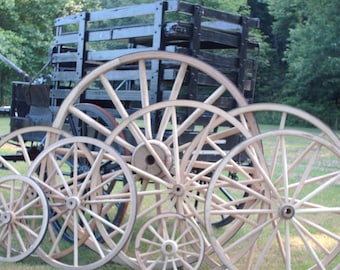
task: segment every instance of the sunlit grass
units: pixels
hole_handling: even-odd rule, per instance
[[[0,136],[1,136],[8,133],[10,130],[10,119],[11,118],[7,117],[0,116]]]

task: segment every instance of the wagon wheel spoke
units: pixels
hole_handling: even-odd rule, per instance
[[[338,148],[332,143],[318,136],[300,131],[284,129],[265,133],[252,137],[234,148],[224,159],[216,170],[207,193],[205,212],[207,230],[213,247],[225,266],[235,269],[249,268],[254,269],[261,269],[270,265],[280,269],[290,269],[297,263],[294,258],[302,258],[307,269],[316,269],[335,268],[338,262],[335,258],[339,256],[340,246],[339,229],[334,224],[340,209],[333,195],[340,180],[340,153]],[[251,152],[259,143],[263,145],[265,163],[259,163],[254,155],[249,153],[248,157],[253,160],[252,164],[256,170],[255,174],[249,174],[233,161],[242,152]],[[222,214],[229,214],[235,217],[234,223],[241,222],[244,226],[239,230],[233,230],[233,226],[225,227],[223,232],[207,223]],[[233,190],[244,190],[248,195],[238,201],[226,201],[221,198],[221,186]],[[238,172],[239,180],[237,183],[226,174],[232,168]],[[237,205],[249,200],[253,204],[246,204],[242,209],[238,209]],[[275,255],[280,254],[282,259],[278,261]],[[325,168],[324,164],[331,164]]]
[[[46,148],[32,164],[28,173],[39,185],[44,191],[49,202],[50,208],[50,218],[48,234],[37,250],[37,254],[45,261],[54,267],[73,268],[81,267],[85,269],[97,268],[111,260],[118,254],[129,238],[133,227],[136,214],[136,191],[131,173],[124,161],[120,158],[119,153],[99,140],[87,137],[74,137],[60,140]],[[117,212],[121,210],[120,205],[124,205],[124,220],[115,220],[110,218],[118,216]],[[70,171],[67,175],[63,172],[66,165]],[[109,163],[113,165],[109,170],[105,165]],[[83,166],[87,164],[87,168],[82,167],[80,171],[79,165]],[[68,166],[68,161],[72,161],[72,166]],[[39,174],[36,173],[39,166]],[[40,172],[43,168],[44,173]]]
[[[48,221],[48,204],[45,195],[39,186],[32,180],[21,175],[8,175],[0,178],[0,198],[1,202],[0,213],[0,261],[7,262],[17,262],[31,255],[40,244],[44,237],[47,229]]]
[[[151,219],[142,226],[137,235],[135,244],[136,248],[136,253],[138,262],[141,267],[147,269],[166,269],[164,268],[179,269],[185,266],[185,269],[199,269],[204,257],[204,240],[200,228],[188,218],[174,213],[165,213]]]

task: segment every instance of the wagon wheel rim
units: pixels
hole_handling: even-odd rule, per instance
[[[205,200],[205,194],[211,175],[218,164],[218,160],[222,159],[226,150],[217,145],[217,141],[227,138],[232,135],[251,136],[241,123],[224,111],[215,106],[196,101],[182,100],[160,102],[146,107],[136,112],[122,122],[117,127],[107,139],[105,143],[109,144],[113,142],[129,150],[129,155],[123,156],[132,172],[134,173],[137,185],[138,203],[137,223],[142,222],[150,216],[157,215],[174,211],[179,214],[193,218],[204,231],[203,207]],[[156,133],[151,132],[148,128],[140,125],[145,116],[152,113],[159,114],[161,121]],[[204,146],[212,147],[210,151],[216,153],[216,160],[204,161],[203,156],[190,154],[201,151]],[[131,133],[134,140],[129,142],[120,139],[119,135],[123,130],[125,134]],[[200,116],[205,116],[209,113],[209,119],[204,127],[200,121]],[[212,249],[207,249],[205,260],[209,263],[215,264],[209,259]],[[130,262],[134,259],[132,254],[127,260]],[[183,118],[183,111],[190,112]],[[186,137],[189,131],[191,137]],[[182,122],[177,120],[184,118]]]
[[[104,89],[111,103],[110,109],[115,108],[117,114],[116,118],[125,119],[131,114],[125,107],[124,103],[120,99],[109,79],[110,71],[118,70],[121,66],[137,63],[138,67],[135,71],[139,73],[135,79],[140,81],[140,90],[132,92],[133,95],[137,95],[140,102],[139,108],[145,107],[158,101],[178,99],[183,88],[188,87],[184,85],[185,77],[191,67],[198,70],[208,76],[217,84],[207,95],[205,102],[213,105],[223,94],[228,93],[235,100],[238,105],[245,105],[248,103],[232,82],[216,69],[209,65],[201,61],[190,56],[162,51],[149,51],[130,54],[117,58],[100,66],[84,77],[71,91],[61,105],[53,123],[53,127],[62,128],[68,115],[74,115],[105,136],[111,132],[108,128],[96,122],[74,106],[81,95],[86,95],[86,91],[91,89],[91,85],[95,82],[101,85],[100,89]],[[150,96],[149,91],[152,87],[149,83],[148,79],[150,75],[145,63],[150,60],[159,61],[174,61],[179,67],[178,72],[172,86],[168,97],[159,100],[154,96]],[[151,124],[151,119],[145,119],[145,123]]]
[[[17,262],[22,260],[31,255],[40,244],[44,237],[47,230],[48,220],[48,204],[44,193],[34,181],[22,175],[8,175],[0,178],[0,199],[1,203],[0,212],[0,261],[7,262]]]
[[[153,217],[141,227],[136,237],[135,245],[137,261],[142,269],[182,269],[183,266],[186,269],[199,269],[204,257],[204,238],[201,230],[195,223],[185,216],[174,213],[165,213],[158,216]]]
[[[60,138],[70,137],[70,135],[66,132],[62,130],[46,126],[32,126],[34,127],[29,127],[18,129],[0,138],[0,168],[6,170],[8,175],[14,174],[19,175],[25,175],[32,162],[44,148]]]
[[[257,103],[255,104],[250,104],[246,106],[235,108],[227,112],[233,116],[238,118],[244,125],[246,127],[250,129],[248,117],[251,115],[259,127],[262,123],[264,124],[269,121],[272,122],[270,129],[277,130],[289,129],[293,126],[299,126],[307,128],[313,128],[317,130],[319,136],[339,146],[340,144],[340,138],[336,135],[332,129],[316,117],[303,110],[289,106],[289,105],[270,103]],[[257,129],[254,133],[251,129],[252,135],[254,135],[261,133],[261,129]],[[269,131],[268,127],[264,127],[263,132]]]
[[[49,229],[43,242],[37,250],[38,256],[52,266],[67,269],[94,269],[99,267],[111,260],[116,256],[129,238],[134,225],[136,202],[136,191],[131,173],[116,151],[104,143],[96,139],[85,137],[78,137],[74,136],[56,142],[45,149],[32,164],[28,173],[43,189],[49,202],[50,207],[57,217],[50,217]],[[124,225],[119,226],[108,222],[105,216],[105,211],[117,203],[125,203],[129,205]],[[91,165],[90,170],[81,173],[76,170],[67,178],[61,169],[68,159],[72,159],[76,163],[79,158],[86,158]],[[114,187],[110,194],[104,192],[104,187],[123,175],[125,180],[123,185]],[[101,164],[109,160],[117,163],[116,169],[102,175]],[[63,235],[66,229],[73,233],[73,243],[64,240]],[[54,231],[53,222],[58,216],[63,222],[59,231]],[[36,167],[40,167],[39,175],[36,174]]]
[[[245,268],[258,269],[266,266],[266,261],[270,261],[269,265],[277,264],[277,268],[286,269],[291,269],[293,254],[295,258],[303,258],[305,267],[309,269],[324,269],[336,262],[335,258],[339,255],[340,249],[339,230],[329,224],[339,214],[339,208],[334,200],[326,195],[340,182],[339,159],[340,151],[336,146],[320,137],[305,132],[293,130],[277,130],[255,136],[236,146],[221,163],[215,173],[207,193],[207,201],[205,209],[206,226],[211,244],[224,265],[231,269],[241,269]],[[250,193],[248,200],[253,197],[254,205],[247,209],[236,209],[232,203],[224,203],[219,199],[216,188],[222,185],[229,188],[246,190]],[[233,180],[223,175],[223,171],[226,166],[233,166],[235,170],[242,171],[242,166],[235,164],[233,157],[246,150],[257,168],[257,174],[253,176],[243,172],[243,180],[236,185]],[[232,238],[224,237],[228,232],[219,232],[212,227],[209,222],[220,212],[226,212],[234,216],[245,224],[239,232]],[[269,163],[265,166],[258,163],[256,155],[252,155],[254,148],[260,144],[264,144],[264,156]],[[336,163],[327,171],[318,169],[318,164],[322,164],[329,159]],[[294,147],[295,153],[290,150],[288,140],[292,138],[297,138],[299,142],[299,150]],[[249,182],[257,182],[258,189],[248,189]],[[266,151],[267,142],[272,145],[272,149]],[[324,201],[319,200],[324,195]],[[275,257],[275,262],[269,260]],[[281,255],[279,261],[277,254]]]

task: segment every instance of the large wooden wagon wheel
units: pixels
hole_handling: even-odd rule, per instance
[[[206,227],[211,244],[224,265],[229,269],[263,269],[268,267],[278,269],[302,268],[307,269],[337,269],[339,265],[340,241],[340,232],[337,221],[340,211],[337,195],[339,190],[340,176],[340,148],[320,137],[302,131],[286,130],[277,130],[255,136],[236,146],[220,163],[213,176],[212,181],[207,193],[205,209]],[[247,192],[248,196],[235,201],[226,202],[219,191],[222,186],[232,192]],[[221,214],[235,217],[232,226],[217,228],[211,225],[214,219],[219,218]],[[239,155],[245,151],[252,162],[255,172],[248,172],[247,167],[235,162]],[[255,149],[263,144],[265,164],[258,159]],[[230,170],[237,172],[239,176],[238,182],[228,176]],[[238,209],[237,204],[253,201],[242,209]],[[242,229],[232,230],[237,223],[243,224]]]
[[[135,245],[137,260],[142,269],[182,269],[183,267],[186,269],[200,269],[201,263],[204,257],[204,240],[201,229],[190,218],[174,213],[165,213],[152,218],[142,226],[137,235]],[[160,263],[162,267],[158,267]]]
[[[45,195],[39,186],[32,180],[24,176],[15,174],[5,176],[0,178],[0,261],[7,262],[17,262],[24,259],[33,253],[40,244],[44,237],[47,229],[49,215],[48,208],[48,204]]]
[[[138,203],[137,224],[142,223],[154,216],[164,213],[173,212],[192,218],[203,231],[204,227],[204,211],[205,195],[212,174],[218,165],[218,161],[222,159],[230,149],[229,138],[234,145],[233,137],[246,136],[250,135],[241,123],[224,111],[214,106],[197,101],[183,100],[175,100],[156,103],[139,110],[120,123],[107,139],[105,143],[110,144],[114,143],[125,149],[128,155],[123,156],[135,177],[137,185]],[[153,114],[160,115],[160,124],[157,132],[152,132],[152,126],[143,126],[143,120]],[[133,139],[129,142],[122,140],[119,135],[123,132]],[[212,250],[207,248],[204,260],[209,261]],[[130,264],[134,256],[130,250],[130,259],[126,259]],[[230,199],[227,190],[225,200]],[[205,118],[204,125],[201,118]]]
[[[64,101],[57,114],[53,125],[54,127],[61,128],[67,124],[67,118],[73,118],[78,119],[83,123],[103,136],[108,136],[111,131],[108,127],[97,121],[76,106],[79,98],[89,96],[96,90],[103,90],[108,97],[112,104],[111,105],[106,102],[106,106],[115,116],[120,121],[128,118],[131,112],[147,106],[158,101],[169,100],[175,100],[179,98],[198,99],[202,100],[207,104],[214,104],[218,103],[223,106],[230,107],[229,103],[233,103],[243,106],[247,104],[245,99],[231,81],[216,69],[205,63],[192,57],[180,54],[161,51],[151,51],[126,55],[113,60],[99,67],[90,73],[79,82]],[[137,88],[126,91],[135,102],[128,102],[120,97],[120,89],[115,89],[117,82],[112,79],[112,74],[124,74],[125,70],[130,70],[126,78],[122,75],[122,80],[125,79],[134,82],[138,82]],[[160,120],[156,114],[147,114],[142,121],[149,127],[147,132],[155,132],[158,128]],[[210,83],[210,87],[203,86],[193,90],[187,79],[198,72],[200,77],[204,77],[205,81]],[[167,82],[167,74],[175,74],[175,77],[168,81],[167,89],[154,89],[155,85],[150,82],[152,77],[159,76]],[[163,62],[164,69],[151,74],[150,66],[161,65]],[[255,121],[248,121],[252,127],[252,131],[255,131],[257,126]],[[192,95],[191,94],[195,92],[200,94]]]
[[[279,130],[288,129],[292,126],[298,126],[302,127],[301,130],[305,130],[312,127],[318,134],[335,145],[336,146],[340,147],[340,139],[329,127],[317,118],[310,114],[300,109],[292,107],[287,105],[270,103],[257,103],[255,104],[250,104],[246,106],[238,107],[227,112],[238,119],[239,119],[246,128],[254,135],[272,130]],[[216,220],[213,224],[218,227],[230,223],[234,218],[231,216],[226,216],[222,219]],[[255,121],[258,128],[252,131],[253,123],[248,121]],[[235,206],[239,209],[245,205],[241,203]],[[228,191],[221,188],[222,192],[226,193]],[[233,179],[238,178],[236,172]],[[245,156],[244,153],[239,156]],[[266,124],[270,122],[270,125]],[[241,194],[243,194],[242,190]]]
[[[136,215],[136,188],[130,171],[117,152],[109,146],[99,140],[87,137],[79,137],[75,136],[58,141],[44,149],[31,165],[27,174],[38,183],[45,193],[53,216],[50,218],[48,232],[37,250],[39,257],[54,267],[66,269],[95,269],[110,261],[118,254],[129,238],[133,228]],[[108,222],[106,215],[116,215],[110,212],[118,211],[115,204],[123,203],[128,205],[123,226]],[[90,170],[80,171],[77,164],[87,159]],[[73,165],[73,170],[67,176],[63,171],[63,166],[69,167],[68,163],[71,159]],[[102,172],[102,165],[109,162],[116,165],[110,171]],[[104,190],[113,182],[125,183],[120,185],[116,184],[112,187],[109,194]],[[60,230],[55,230],[54,223],[57,219],[60,226]],[[74,241],[64,240],[64,236],[66,232]],[[124,182],[116,180],[125,178]]]
[[[90,97],[92,93],[97,93],[92,90],[103,90],[104,94],[108,97],[110,102],[106,102],[105,107],[111,111],[119,122],[129,117],[133,111],[139,110],[159,101],[168,100],[175,100],[179,98],[195,99],[199,99],[208,104],[222,103],[231,100],[238,105],[246,105],[247,103],[245,99],[231,81],[213,67],[197,59],[185,55],[160,51],[152,51],[126,55],[113,60],[95,69],[81,80],[70,93],[61,105],[53,123],[54,128],[63,128],[67,123],[67,118],[71,116],[86,124],[94,130],[105,136],[109,136],[112,131],[106,126],[96,121],[76,106],[78,100],[84,97]],[[157,132],[161,121],[157,114],[152,114],[148,113],[144,114],[142,122],[149,134],[145,134],[147,138],[153,137],[151,133]],[[129,80],[135,84],[134,91],[126,92],[135,102],[128,102],[122,98],[120,90],[116,90],[116,86],[121,84],[123,79]],[[210,81],[210,87],[204,87],[197,89],[192,89],[187,80],[191,75],[197,72],[204,77],[206,81]],[[164,89],[154,89],[154,85],[150,78],[159,76],[166,81],[169,74],[174,75],[168,82]],[[131,70],[126,77],[122,76],[121,81],[117,82],[112,78],[112,74],[123,74],[127,70]],[[167,67],[165,69],[152,73],[148,67],[160,65]],[[163,149],[155,139],[151,145],[158,150],[166,154],[167,150]],[[126,141],[118,136],[113,143],[118,144],[117,140]],[[198,95],[191,95],[191,92],[202,93],[202,97]],[[198,196],[196,200],[202,205],[200,198],[203,196]],[[140,146],[139,153],[143,154],[143,146]],[[256,124],[253,120],[253,126],[252,130],[256,130]],[[132,156],[129,156],[126,160],[131,163]],[[161,178],[160,176],[156,173],[156,177]],[[138,159],[137,154],[133,158]],[[151,156],[149,162],[153,162]],[[131,138],[127,138],[128,143]],[[160,187],[154,187],[156,190]],[[132,141],[136,139],[132,137]],[[147,185],[144,180],[144,185]]]

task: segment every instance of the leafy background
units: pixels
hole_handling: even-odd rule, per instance
[[[335,129],[340,129],[340,18],[340,1],[335,0],[201,0],[186,0],[189,2],[201,4],[206,6],[231,12],[247,14],[261,19],[261,30],[255,33],[261,42],[261,56],[259,60],[259,66],[255,98],[257,102],[272,102],[289,104],[303,109],[317,116]],[[0,52],[33,77],[35,76],[48,60],[48,48],[53,44],[54,30],[54,18],[82,11],[88,11],[149,2],[155,2],[148,0],[93,0],[89,1],[81,0],[0,0]],[[11,95],[11,81],[20,79],[17,74],[0,61],[0,105],[9,105]]]

